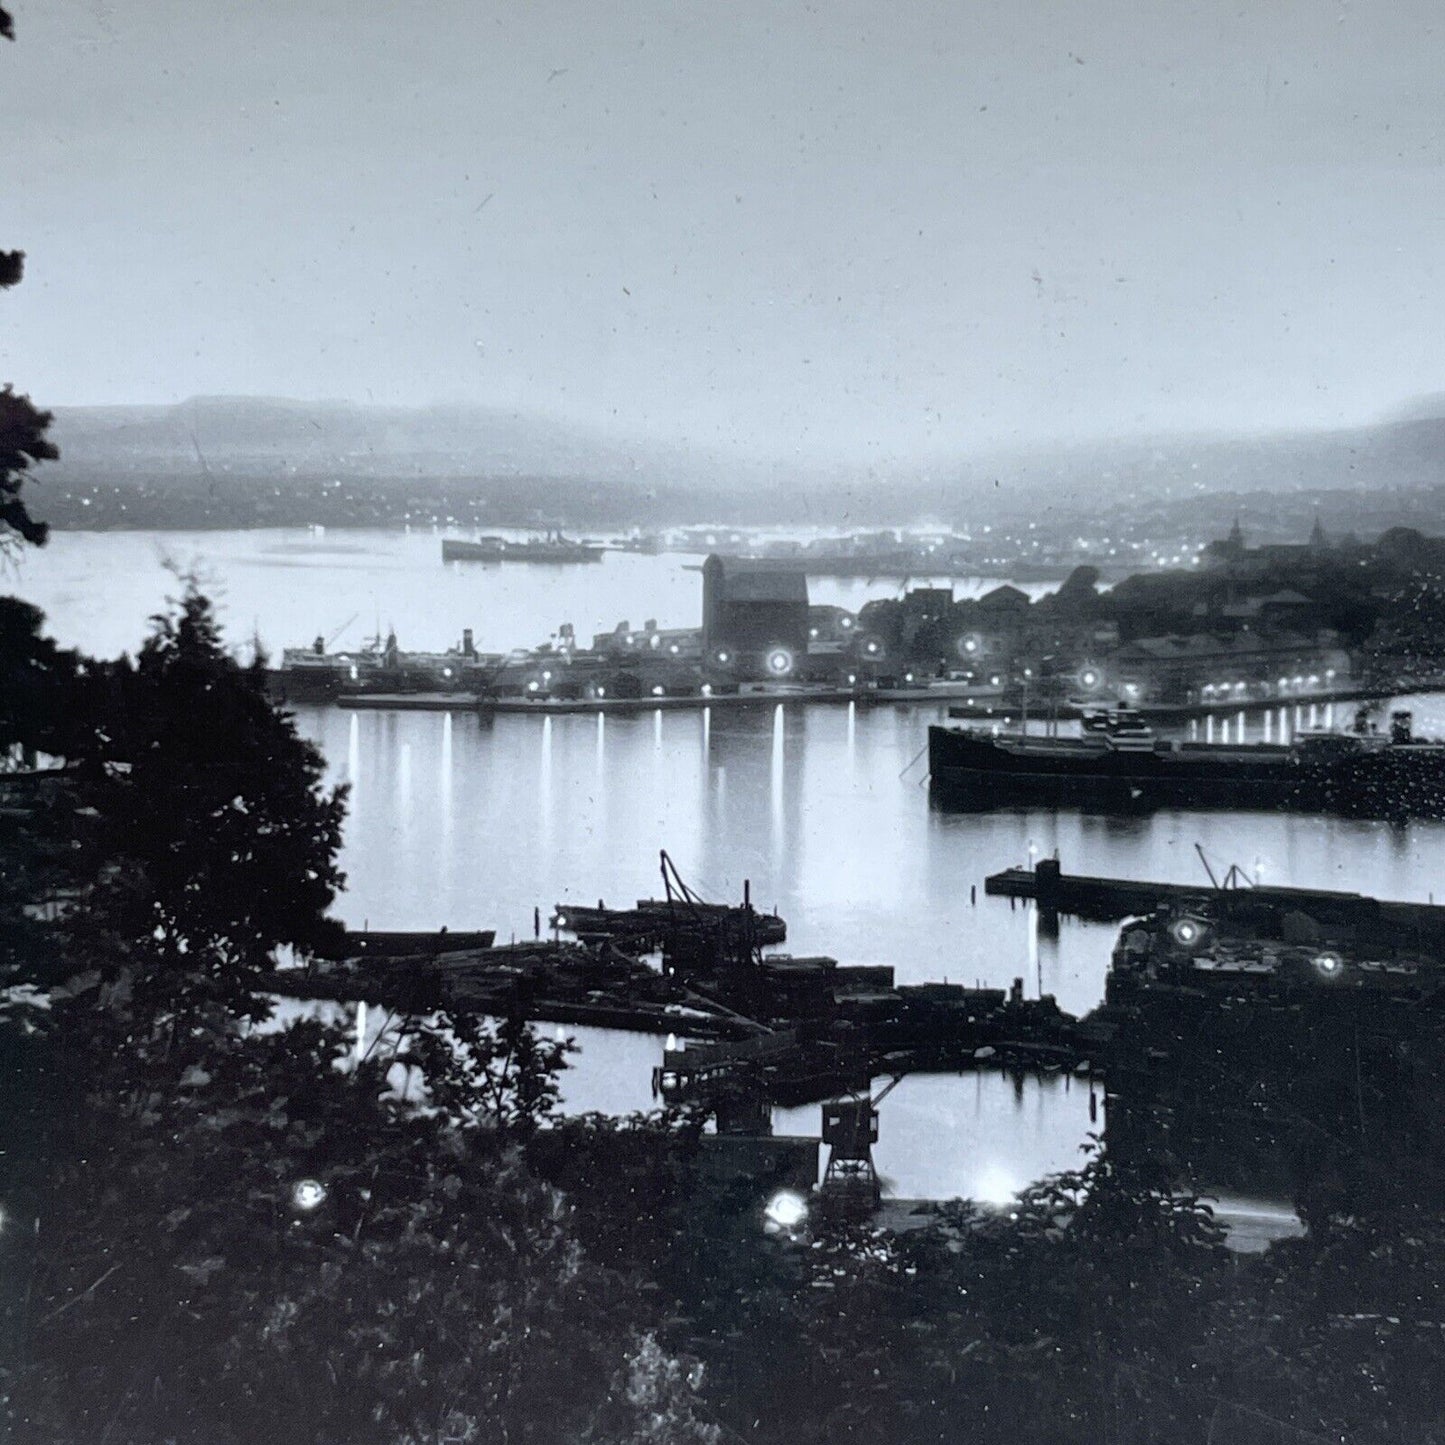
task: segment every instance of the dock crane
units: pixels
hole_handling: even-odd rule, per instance
[[[340,636],[346,632],[357,619],[360,613],[353,613],[345,622],[338,627],[328,636],[318,634],[313,645],[313,650],[317,656],[324,656]]]
[[[871,1099],[866,1092],[822,1105],[822,1142],[829,1146],[830,1153],[819,1193],[822,1210],[826,1216],[856,1222],[869,1218],[881,1203],[881,1187],[871,1153],[871,1146],[878,1141],[878,1106],[906,1075],[899,1071]]]

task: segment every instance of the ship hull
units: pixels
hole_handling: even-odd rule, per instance
[[[557,565],[600,562],[604,554],[602,548],[583,545],[476,542],[447,538],[442,540],[442,558],[443,562],[460,561],[488,563],[517,562]]]
[[[930,728],[930,794],[941,807],[962,811],[980,811],[1002,806],[1080,807],[1107,812],[1147,811],[1159,808],[1301,811],[1371,817],[1445,816],[1445,749],[1427,745],[1381,748],[1309,762],[1285,747],[1197,747],[1147,751],[1115,751],[1105,747],[1018,745],[1013,741],[942,728]]]

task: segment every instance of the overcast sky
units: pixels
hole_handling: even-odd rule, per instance
[[[19,39],[0,48],[0,243],[29,251],[27,282],[0,302],[0,373],[48,404],[170,400],[219,393],[504,404],[651,436],[852,460],[927,458],[999,443],[1168,429],[1357,423],[1445,386],[1445,27],[1439,0],[890,0],[880,3],[713,0],[10,0]]]

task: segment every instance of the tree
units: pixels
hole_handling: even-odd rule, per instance
[[[59,451],[45,434],[52,420],[51,413],[38,410],[27,396],[16,394],[9,384],[0,389],[0,549],[21,542],[42,546],[49,534],[46,525],[32,518],[20,494],[27,470],[35,463],[58,459]],[[0,290],[12,287],[22,279],[24,256],[22,251],[0,251]],[[0,35],[13,39],[8,16],[0,10]]]
[[[132,1070],[141,1056],[184,1069],[184,1039],[198,1009],[213,1023],[264,1016],[270,1006],[256,996],[276,967],[276,949],[287,945],[304,954],[335,949],[342,929],[326,912],[343,880],[337,865],[345,791],[323,789],[323,759],[266,696],[262,666],[242,667],[223,648],[209,604],[191,584],[171,612],[157,618],[137,661],[87,668],[97,682],[71,714],[72,745],[62,789],[70,828],[67,889],[72,901],[56,922],[50,959],[77,992],[104,985],[111,1003],[93,1019],[125,1041]],[[34,976],[11,979],[48,988],[59,981],[38,957]],[[139,1038],[137,1028],[161,1031]]]
[[[15,392],[12,385],[6,384],[0,391],[0,551],[23,542],[42,546],[48,535],[48,527],[31,516],[21,493],[27,470],[35,463],[59,458],[58,448],[45,435],[53,414],[38,410],[27,396]],[[14,284],[4,281],[4,274],[0,274],[0,284]],[[0,273],[7,273],[7,267],[0,264]],[[7,263],[15,252],[2,259]],[[13,273],[18,279],[18,265]]]
[[[49,532],[45,524],[32,518],[20,494],[27,470],[35,463],[58,459],[58,450],[45,434],[53,418],[50,413],[38,410],[25,395],[17,395],[10,384],[0,388],[0,553],[22,542],[42,546]],[[23,251],[0,251],[0,290],[12,287],[22,280],[24,256]],[[13,22],[8,12],[0,6],[0,38],[14,40]]]
[[[0,1388],[17,1439],[232,1445],[270,1436],[329,1442],[626,1440],[714,1438],[692,1415],[691,1364],[655,1349],[655,1309],[637,1277],[585,1257],[565,1197],[531,1170],[522,1146],[553,1113],[566,1046],[542,1042],[522,1019],[492,1024],[454,1014],[403,1020],[397,1040],[356,1063],[344,1029],[307,1019],[276,1029],[266,993],[281,943],[305,951],[329,940],[343,795],[322,789],[320,758],[264,696],[259,674],[227,656],[207,603],[193,588],[156,624],[135,665],[118,666],[67,785],[78,846],[72,900],[51,925],[50,968],[31,967],[48,1006],[0,1008],[0,1052],[17,1106],[3,1117],[7,1222],[0,1234],[11,1310]],[[419,1071],[420,1095],[398,1088],[402,1068]]]

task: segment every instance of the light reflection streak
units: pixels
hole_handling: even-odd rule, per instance
[[[399,824],[403,833],[409,832],[412,820],[412,744],[408,741],[400,745],[397,781]]]
[[[439,772],[439,785],[441,820],[441,833],[449,853],[453,829],[453,717],[449,710],[443,714]]]
[[[548,856],[551,851],[553,827],[553,718],[547,714],[542,720],[538,777],[537,805],[541,828],[540,843],[543,856]]]
[[[353,817],[357,814],[360,794],[359,782],[360,778],[360,715],[356,712],[352,712],[349,723],[346,780],[350,787],[348,810]]]
[[[770,779],[770,804],[772,860],[776,868],[782,857],[784,841],[784,774],[785,762],[784,739],[784,709],[782,704],[777,704],[774,711]]]

